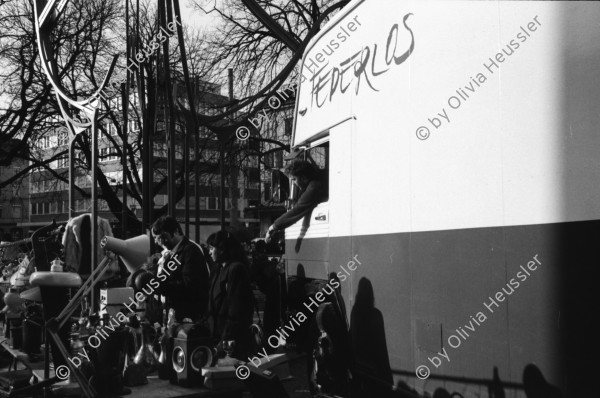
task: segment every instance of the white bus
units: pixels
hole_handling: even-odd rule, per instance
[[[286,262],[289,277],[301,272],[306,277],[327,281],[337,272],[345,304],[357,368],[383,382],[421,394],[447,393],[457,398],[499,396],[498,385],[506,397],[597,397],[594,379],[599,368],[596,320],[599,314],[596,293],[600,260],[600,2],[535,1],[435,1],[355,0],[346,5],[308,45],[302,63],[302,81],[298,88],[292,148],[303,151],[329,172],[329,200],[315,207],[311,216],[286,229]],[[346,265],[354,258],[360,261],[349,270]]]

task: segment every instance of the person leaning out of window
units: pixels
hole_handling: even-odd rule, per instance
[[[285,172],[289,176],[291,181],[299,188],[300,194],[297,202],[293,208],[278,218],[269,228],[265,240],[269,244],[274,234],[285,229],[312,212],[313,209],[320,203],[328,200],[328,176],[326,170],[321,170],[315,165],[305,160],[298,159],[289,164],[286,168]]]

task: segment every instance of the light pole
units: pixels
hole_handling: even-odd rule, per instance
[[[97,140],[98,136],[97,117],[99,102],[98,98],[105,88],[109,80],[118,59],[118,55],[114,56],[108,72],[97,91],[88,98],[77,101],[64,91],[64,85],[60,82],[61,73],[58,68],[54,50],[55,44],[52,39],[52,33],[67,5],[68,1],[55,1],[35,0],[34,5],[34,14],[35,30],[41,65],[54,91],[63,118],[69,133],[69,216],[73,215],[72,210],[74,187],[74,141],[77,135],[89,129],[91,130],[91,165],[92,181],[91,194],[92,198],[91,221],[91,285],[94,286],[94,275],[97,247],[97,178],[96,171],[98,159]],[[71,362],[70,367],[86,397],[91,397],[95,395],[94,390],[90,387],[85,378]],[[49,345],[46,344],[44,378],[49,379]],[[58,346],[66,351],[60,340],[51,333],[52,337]],[[92,308],[94,308],[94,293],[91,297]],[[84,123],[76,117],[81,115],[85,119]]]

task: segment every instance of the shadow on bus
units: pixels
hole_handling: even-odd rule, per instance
[[[374,289],[370,280],[364,277],[359,280],[354,306],[351,311],[350,328],[350,333],[355,364],[354,369],[354,380],[352,388],[353,393],[352,397],[359,397],[386,396],[393,382],[392,372],[390,366],[382,312],[375,307]]]
[[[468,391],[477,393],[481,396],[486,396],[492,398],[505,398],[507,390],[517,391],[523,396],[527,398],[564,398],[559,389],[548,382],[539,368],[533,364],[529,364],[523,369],[522,384],[502,381],[496,367],[493,368],[493,375],[492,379],[482,379],[452,376],[444,376],[431,374],[424,383],[437,382],[452,383],[455,389],[460,388],[462,392]],[[391,396],[399,398],[418,398],[422,397],[443,398],[462,398],[464,395],[457,391],[449,392],[446,388],[440,387],[436,388],[433,395],[421,395],[407,384],[403,381],[399,381],[396,385],[394,393]],[[415,372],[407,371],[393,370],[392,374],[411,377],[416,377]]]
[[[417,377],[414,370],[410,371],[391,370],[385,332],[383,313],[375,305],[375,297],[373,285],[369,279],[363,277],[359,281],[354,305],[351,312],[350,325],[350,333],[354,362],[353,377],[350,398],[382,397],[401,398],[420,398],[424,397],[443,398],[462,398],[465,391],[478,390],[479,395],[494,398],[505,398],[508,390],[518,391],[520,395],[529,398],[563,398],[560,390],[548,382],[539,368],[532,363],[525,366],[522,376],[522,383],[507,382],[502,380],[497,367],[493,367],[491,379],[485,379],[431,374],[424,383],[445,383],[435,389],[433,394],[421,395],[404,381],[399,381],[393,389],[393,375],[404,376],[404,380],[408,381]],[[453,392],[447,391],[448,385],[452,385]]]

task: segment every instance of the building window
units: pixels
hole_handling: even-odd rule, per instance
[[[132,120],[130,120],[129,123],[129,132],[137,132],[141,129],[138,126],[136,121]]]
[[[306,151],[309,158],[313,160],[313,161],[319,168],[323,170],[327,170],[329,165],[328,160],[329,162],[329,144],[328,142],[318,146],[310,149]]]
[[[279,169],[283,167],[283,151],[278,151],[274,153],[274,167]]]
[[[219,208],[219,203],[218,198],[214,197],[208,197],[207,200],[208,198],[207,204],[208,202],[207,209],[210,210],[218,210]]]
[[[60,131],[57,136],[58,136],[58,146],[66,146],[68,143],[68,136],[66,132],[64,131]]]
[[[155,142],[154,145],[154,156],[157,157],[167,157],[167,147],[165,143],[161,142]]]
[[[286,118],[284,121],[284,134],[287,136],[291,137],[292,133],[293,125],[293,118]]]
[[[271,186],[271,182],[263,182],[264,185],[263,190],[264,196],[264,200],[267,201],[267,202],[272,200]]]
[[[118,158],[114,152],[112,152],[110,148],[106,147],[100,149],[99,154],[100,162],[107,162],[111,161],[118,160]]]
[[[219,152],[214,150],[204,150],[202,153],[202,159],[208,162],[217,162],[219,159]]]
[[[51,140],[49,136],[45,136],[40,139],[40,148],[42,149],[46,149],[50,147],[51,145]]]
[[[67,155],[67,157],[60,159],[57,160],[57,168],[59,169],[63,168],[67,168],[69,164],[68,157]]]
[[[273,152],[269,153],[264,156],[264,161],[267,167],[272,168],[279,169],[283,167],[283,151],[276,151],[278,152]]]

